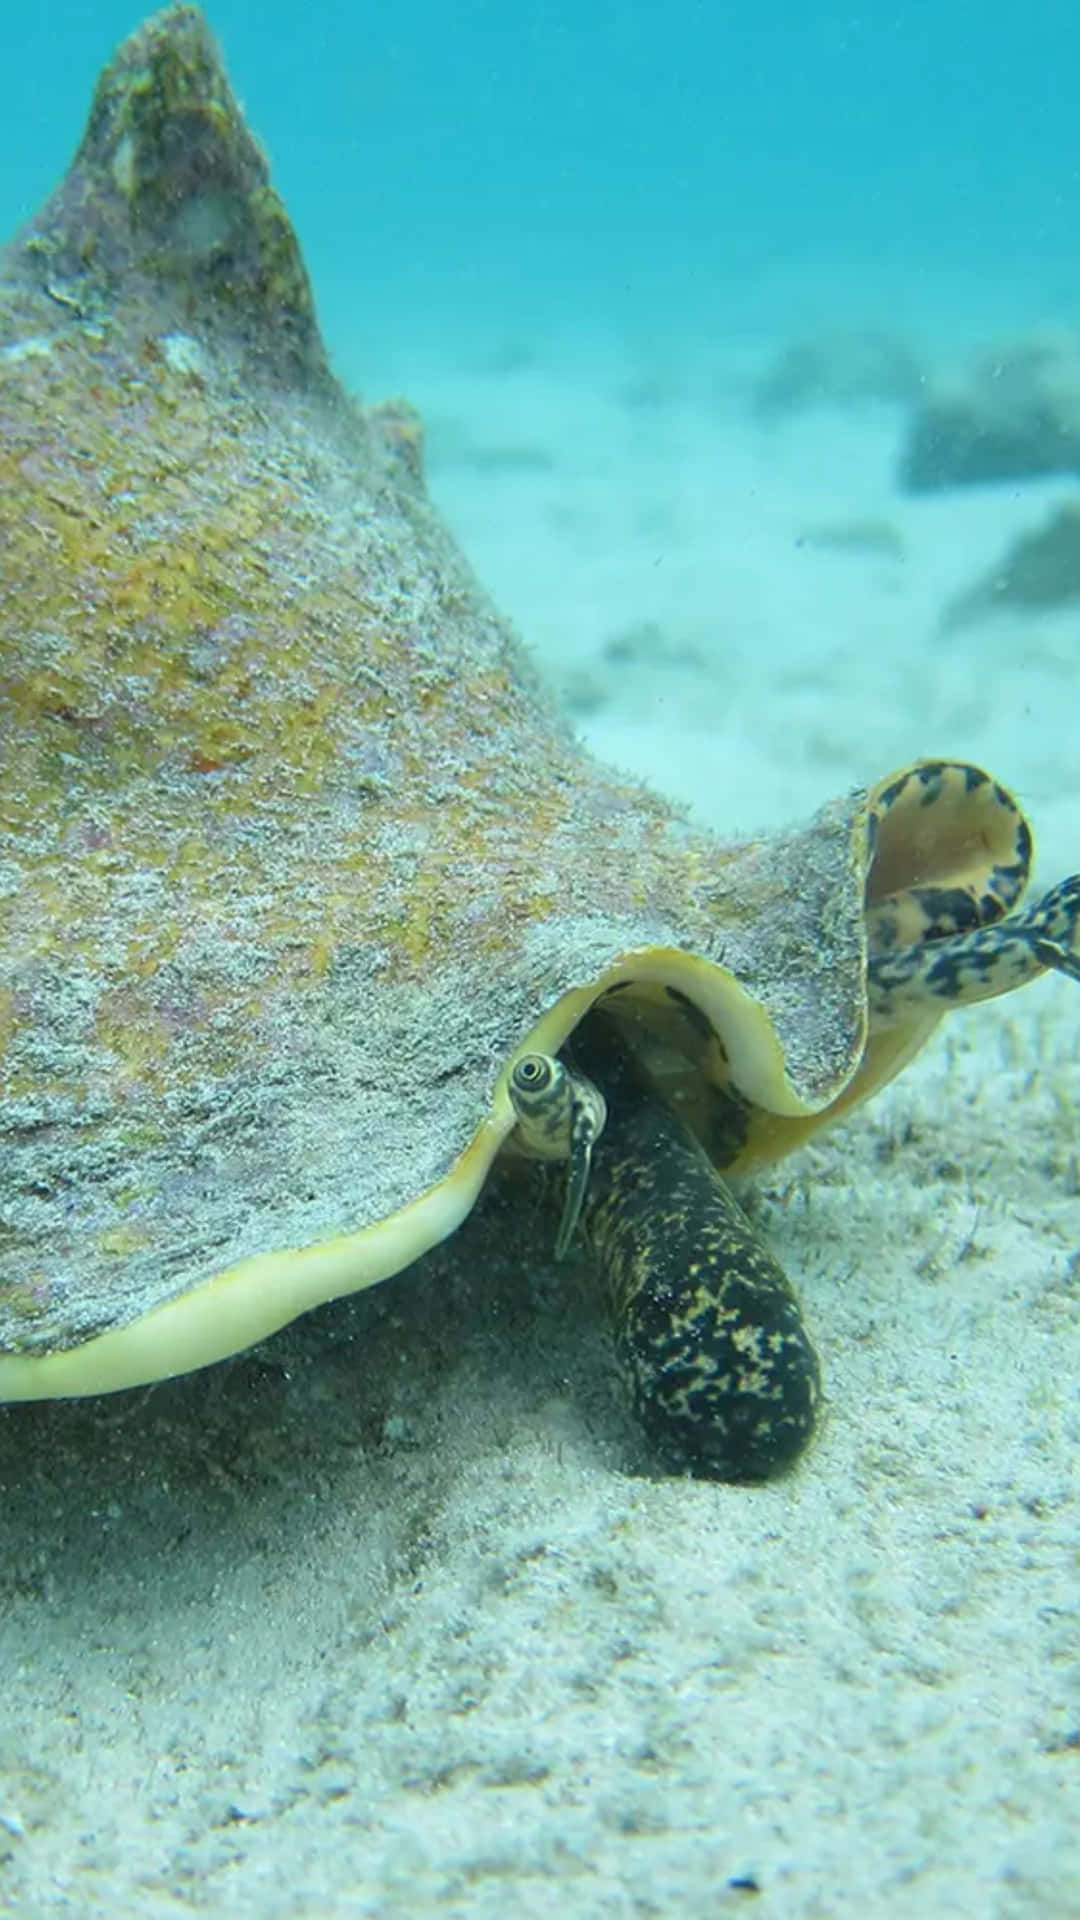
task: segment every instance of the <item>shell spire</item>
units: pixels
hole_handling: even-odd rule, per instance
[[[270,183],[267,159],[245,122],[227,77],[218,47],[199,8],[176,4],[154,15],[121,45],[98,79],[83,139],[63,181],[10,249],[5,275],[29,280],[78,315],[143,306],[156,327],[169,320],[194,335],[232,335],[250,371],[286,378],[326,375],[326,359],[301,250],[284,205]]]

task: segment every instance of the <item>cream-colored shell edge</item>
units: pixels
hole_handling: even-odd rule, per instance
[[[65,1350],[39,1354],[0,1353],[0,1401],[22,1401],[109,1393],[185,1373],[228,1357],[264,1339],[313,1307],[375,1284],[396,1274],[454,1231],[473,1207],[493,1161],[516,1119],[505,1088],[515,1060],[526,1052],[556,1052],[599,996],[626,982],[670,986],[694,1001],[724,1039],[734,1079],[751,1099],[776,1113],[797,1116],[817,1111],[800,1100],[787,1079],[780,1044],[765,1012],[721,966],[672,948],[647,948],[624,954],[594,985],[566,993],[524,1037],[498,1077],[492,1111],[446,1177],[414,1201],[370,1227],[311,1246],[262,1253],[238,1263],[132,1321]]]

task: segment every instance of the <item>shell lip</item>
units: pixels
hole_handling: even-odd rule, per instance
[[[0,1354],[0,1400],[19,1401],[106,1393],[168,1378],[229,1357],[265,1338],[314,1307],[393,1276],[457,1229],[475,1204],[495,1158],[516,1121],[506,1087],[514,1062],[525,1052],[558,1051],[597,1000],[622,985],[670,986],[693,1003],[724,1037],[733,1072],[751,1097],[765,1097],[776,1112],[807,1117],[829,1102],[807,1103],[789,1082],[779,1041],[766,1012],[723,966],[671,946],[626,950],[591,984],[565,992],[531,1028],[501,1067],[487,1116],[445,1176],[416,1199],[375,1224],[309,1247],[284,1249],[247,1258],[133,1320],[59,1352]]]
[[[781,1043],[766,1009],[722,964],[675,947],[649,946],[625,951],[592,985],[564,993],[530,1030],[504,1064],[496,1084],[492,1122],[501,1140],[515,1123],[506,1085],[517,1059],[530,1052],[557,1053],[589,1010],[608,994],[624,986],[647,985],[666,988],[692,1003],[724,1043],[733,1081],[748,1099],[781,1117],[809,1118],[827,1109],[850,1080],[865,1045],[865,1015],[851,1058],[817,1096],[809,1097],[797,1089],[788,1072]]]

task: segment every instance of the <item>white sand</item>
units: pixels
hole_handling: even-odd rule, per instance
[[[852,1124],[779,1169],[759,1190],[758,1217],[801,1290],[827,1373],[828,1409],[819,1440],[794,1477],[757,1491],[651,1478],[611,1374],[603,1314],[582,1280],[480,1265],[470,1284],[431,1265],[214,1374],[94,1406],[9,1409],[0,1421],[3,1513],[0,1911],[17,1913],[407,1916],[717,1916],[743,1910],[775,1920],[1080,1915],[1080,1672],[1077,1465],[1080,1360],[1079,993],[1046,981],[1019,997],[953,1019],[921,1060]],[[760,349],[578,348],[542,341],[516,370],[389,358],[366,384],[411,391],[431,418],[431,481],[481,574],[587,712],[582,731],[600,752],[648,773],[726,831],[788,817],[919,752],[973,755],[1019,792],[1040,829],[1044,883],[1079,864],[1080,828],[1075,736],[1079,617],[988,622],[940,636],[940,609],[1069,488],[1038,485],[908,502],[892,489],[897,415],[816,413],[766,430],[748,420],[745,389]],[[808,529],[884,522],[892,551],[850,551],[804,542]]]

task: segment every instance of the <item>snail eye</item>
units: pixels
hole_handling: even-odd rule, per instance
[[[516,1064],[513,1076],[515,1083],[521,1087],[533,1090],[547,1084],[551,1077],[551,1070],[548,1062],[539,1056],[529,1056]]]

